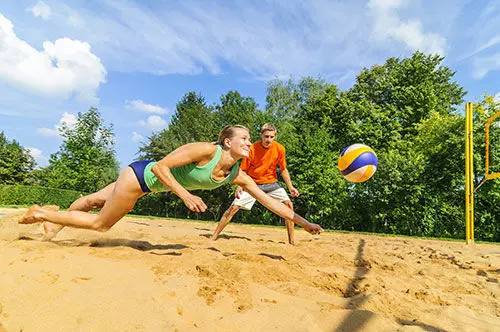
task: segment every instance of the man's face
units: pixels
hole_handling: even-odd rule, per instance
[[[264,148],[269,148],[276,136],[276,131],[270,130],[268,130],[261,133],[260,132],[261,141],[262,139],[262,144]]]

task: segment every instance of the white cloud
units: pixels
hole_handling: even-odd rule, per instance
[[[160,114],[161,115],[166,114],[169,110],[158,105],[153,105],[144,103],[142,100],[137,100],[127,101],[129,100],[125,101],[125,107],[128,109],[138,110],[143,112]]]
[[[142,120],[139,121],[140,124],[149,128],[153,130],[157,130],[165,128],[165,127],[167,123],[164,119],[159,116],[155,115],[153,115],[148,117],[146,121]]]
[[[59,136],[59,132],[57,129],[43,128],[38,128],[37,131],[37,133],[43,136]]]
[[[494,101],[498,103],[500,103],[500,92],[498,92],[494,97]]]
[[[38,1],[33,7],[29,8],[26,10],[32,12],[35,17],[40,17],[45,20],[49,19],[51,15],[51,9],[49,5],[42,1]]]
[[[475,55],[483,51],[488,49],[497,44],[500,43],[500,35],[496,35],[488,40],[488,41],[482,44],[475,50],[471,53],[466,55],[459,58],[459,60],[463,60],[470,57]]]
[[[139,142],[144,141],[145,137],[141,135],[136,132],[133,132],[132,135],[132,140],[135,142]]]
[[[384,11],[392,9],[396,9],[401,6],[406,4],[404,3],[407,1],[401,0],[370,0],[368,4],[369,7],[372,7],[377,8]]]
[[[404,43],[411,50],[419,50],[423,52],[428,53],[444,55],[446,47],[446,39],[438,34],[430,32],[423,32],[421,20],[414,18],[410,19],[405,23],[398,14],[399,9],[407,5],[409,1],[397,0],[370,0],[367,6],[370,9],[374,19],[374,27],[372,34],[375,41],[383,41],[391,39]]]
[[[64,124],[72,130],[77,122],[77,117],[73,114],[65,112],[57,124],[55,124],[53,129],[47,128],[38,128],[37,131],[40,135],[47,136],[59,136],[60,134],[60,130],[59,130]]]
[[[479,79],[483,78],[487,74],[491,71],[496,71],[500,70],[500,52],[492,55],[483,57],[476,57],[473,62],[474,67],[473,76],[474,78]]]
[[[99,58],[90,51],[90,45],[85,42],[64,38],[58,39],[54,42],[47,41],[43,42],[43,51],[38,51],[27,43],[16,36],[13,25],[10,21],[0,13],[0,80],[10,85],[44,96],[68,98],[75,93],[82,101],[97,102],[95,93],[100,84],[105,82],[106,71]]]
[[[354,71],[416,48],[423,51],[444,54],[447,46],[444,36],[452,37],[456,16],[449,13],[460,12],[466,0],[456,1],[419,1],[401,0],[371,1],[368,7],[365,1],[292,1],[284,0],[264,1],[208,2],[198,1],[195,6],[182,3],[154,1],[145,6],[141,1],[121,0],[107,0],[99,3],[98,10],[81,2],[71,2],[71,6],[51,1],[53,16],[51,22],[53,30],[63,27],[75,38],[88,41],[110,71],[133,72],[146,72],[156,74],[199,74],[205,72],[216,75],[224,74],[226,68],[236,69],[243,76],[264,80],[294,76],[313,75],[330,76],[334,73]]]
[[[147,72],[157,74],[199,74],[203,72],[222,74],[226,65],[250,74],[254,78],[266,80],[278,77],[287,78],[291,75],[327,75],[347,64],[358,68],[371,63],[372,59],[360,52],[357,45],[347,45],[355,36],[365,38],[366,34],[358,28],[364,23],[361,4],[350,4],[335,2],[290,3],[286,1],[254,3],[250,2],[228,3],[222,1],[213,3],[200,2],[195,6],[153,4],[149,6],[142,6],[139,2],[116,0],[108,0],[101,5],[99,12],[91,12],[85,7],[64,9],[65,13],[78,12],[86,27],[74,29],[72,34],[89,41],[98,52],[109,70],[129,72]],[[70,27],[66,19],[61,19],[60,23]],[[99,30],[85,28],[98,26]]]
[[[48,165],[48,158],[45,156],[43,154],[41,150],[37,148],[31,147],[29,147],[27,148],[32,157],[34,158],[36,162],[39,167],[43,167]]]

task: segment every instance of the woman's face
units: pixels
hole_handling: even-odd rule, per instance
[[[249,131],[241,128],[237,128],[235,131],[235,135],[229,140],[230,144],[230,149],[233,154],[241,158],[248,157],[249,152],[251,144]]]

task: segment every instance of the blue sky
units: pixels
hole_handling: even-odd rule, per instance
[[[466,100],[475,101],[486,93],[500,97],[500,5],[497,1],[433,0],[270,1],[258,0],[235,1],[87,0],[45,1],[1,0],[0,5],[0,130],[31,150],[39,165],[44,166],[50,154],[57,151],[61,143],[56,129],[63,122],[74,123],[76,114],[94,106],[100,110],[107,124],[113,123],[117,140],[116,152],[123,168],[135,157],[139,146],[154,132],[167,126],[176,104],[187,91],[200,92],[209,104],[217,102],[222,94],[234,90],[255,99],[261,108],[265,107],[266,82],[274,78],[299,78],[306,75],[320,76],[344,90],[351,87],[357,74],[362,68],[384,63],[387,58],[409,56],[414,50],[445,55],[445,64],[457,72],[455,78],[468,92]]]

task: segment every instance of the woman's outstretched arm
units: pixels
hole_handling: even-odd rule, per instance
[[[318,234],[324,231],[318,224],[311,223],[280,202],[271,197],[262,191],[253,180],[247,174],[240,170],[238,176],[233,180],[233,184],[241,186],[264,206],[276,214],[285,219],[292,220],[296,224],[302,227],[311,234]]]

